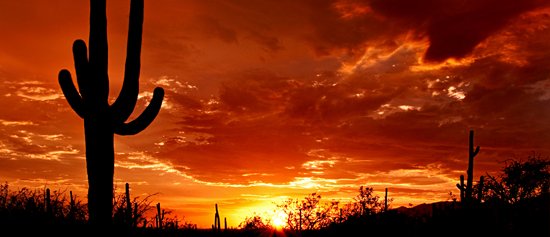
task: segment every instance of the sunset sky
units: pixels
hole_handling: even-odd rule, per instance
[[[120,192],[126,182],[130,183],[133,194],[143,197],[154,192],[153,200],[200,227],[209,227],[213,222],[214,204],[219,203],[221,217],[227,217],[228,225],[236,227],[247,216],[271,211],[276,203],[288,198],[300,198],[317,191],[327,200],[335,199],[347,202],[356,195],[360,185],[372,186],[380,197],[388,186],[394,207],[449,200],[449,192],[458,193],[455,185],[467,167],[468,132],[475,129],[475,143],[482,148],[475,161],[475,176],[497,173],[507,159],[525,158],[533,153],[550,156],[550,0],[251,0],[146,0],[139,102],[134,114],[139,115],[151,98],[154,86],[162,86],[166,92],[164,104],[155,121],[143,132],[133,136],[115,136],[115,185]],[[68,105],[57,82],[58,71],[65,68],[74,73],[71,48],[75,39],[89,40],[89,3],[85,0],[19,0],[0,2],[0,182],[8,182],[11,187],[50,188],[58,190],[72,190],[84,199],[87,191],[83,122]],[[119,94],[123,75],[129,7],[129,0],[107,2],[109,49],[110,94],[113,101]]]

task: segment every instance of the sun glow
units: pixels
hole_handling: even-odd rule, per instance
[[[281,229],[285,227],[286,223],[286,218],[283,212],[278,211],[274,213],[274,214],[271,218],[271,222],[272,226],[276,229]]]

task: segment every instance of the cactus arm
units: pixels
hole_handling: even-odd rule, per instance
[[[90,89],[90,96],[94,97],[94,102],[97,103],[107,102],[108,100],[109,89],[108,72],[108,55],[107,32],[106,1],[107,0],[90,0],[90,25],[89,48],[89,64],[91,79],[92,77],[95,83],[89,83]]]
[[[75,69],[76,73],[77,83],[79,87],[79,92],[85,101],[89,94],[88,89],[90,86],[91,81],[89,79],[89,64],[87,56],[87,47],[84,41],[79,39],[74,42],[72,50],[73,50],[73,56]]]
[[[475,150],[473,152],[473,156],[475,156],[479,153],[480,149],[480,146],[477,146]]]
[[[480,148],[478,145],[474,150],[474,144],[473,146],[474,140],[474,134],[473,130],[471,130],[469,136],[469,154],[472,158],[478,154],[480,150]]]
[[[124,79],[121,91],[118,97],[111,107],[115,124],[125,122],[129,117],[133,111],[136,103],[139,90],[140,58],[142,41],[143,21],[143,0],[131,0],[129,27],[127,46],[127,53],[126,58]]]
[[[114,132],[119,135],[134,135],[140,132],[150,125],[157,115],[161,107],[164,95],[164,90],[158,86],[154,91],[152,99],[150,103],[141,115],[140,115],[134,120],[128,123],[124,123],[120,124],[114,126]]]
[[[58,76],[58,80],[61,87],[63,93],[72,109],[76,112],[79,117],[84,118],[85,116],[84,110],[83,101],[80,95],[77,91],[72,80],[70,72],[66,70],[61,70]]]

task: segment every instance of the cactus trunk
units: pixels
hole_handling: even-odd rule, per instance
[[[51,215],[52,213],[51,198],[50,194],[50,190],[48,187],[45,192],[44,205],[45,203],[45,210],[47,214],[47,215]]]
[[[69,221],[74,221],[75,217],[75,208],[76,210],[75,197],[74,199],[72,191],[70,191],[70,195],[69,210],[68,217]]]
[[[114,155],[113,140],[114,134],[107,126],[98,121],[89,122],[85,119],[86,158],[89,188],[88,191],[88,202],[90,222],[101,225],[108,225],[111,221],[113,205],[113,187],[114,165]]]
[[[158,229],[162,229],[163,227],[164,214],[165,214],[164,210],[161,209],[161,207],[160,203],[157,203],[156,207],[157,209],[157,217],[156,215],[157,227]]]
[[[461,202],[465,202],[465,190],[464,179],[464,175],[461,175],[460,178],[460,184],[457,184],[457,187],[460,191],[460,200]]]
[[[481,203],[483,199],[483,192],[484,180],[484,176],[480,176],[480,179],[478,185],[478,202]]]
[[[125,215],[127,225],[129,226],[133,226],[132,206],[130,195],[130,190],[129,185],[127,182],[125,185],[125,193],[126,211],[125,210],[126,217]]]
[[[475,156],[479,153],[480,147],[478,146],[474,148],[474,131],[470,129],[469,136],[468,162],[467,175],[467,181],[464,185],[464,177],[465,176],[461,175],[461,183],[456,186],[460,190],[461,196],[461,202],[465,204],[470,204],[473,200],[473,176],[474,160]]]
[[[472,129],[469,134],[469,156],[467,174],[467,179],[465,195],[468,202],[471,201],[473,192],[473,175],[474,161],[474,157],[478,154],[479,150],[479,145],[475,150],[474,147],[474,132]]]
[[[218,206],[219,205],[215,204],[215,212],[216,210],[215,214],[214,227],[214,231],[218,231],[218,233],[221,229],[221,225],[220,218],[218,210]]]

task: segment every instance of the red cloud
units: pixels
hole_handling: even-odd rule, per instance
[[[374,11],[385,16],[391,21],[396,20],[409,22],[409,27],[421,34],[426,34],[430,41],[430,46],[425,55],[425,59],[435,61],[442,61],[448,58],[462,58],[472,51],[479,43],[499,30],[522,13],[547,5],[548,1],[532,0],[513,1],[491,0],[450,0],[446,1],[428,0],[410,1],[388,0],[372,0],[368,2]]]
[[[448,0],[444,1],[430,0],[405,1],[401,0],[340,0],[338,1],[324,1],[320,3],[315,1],[317,8],[313,16],[316,27],[316,40],[314,44],[318,52],[325,52],[333,48],[353,49],[365,45],[370,45],[377,41],[394,39],[398,36],[407,34],[412,32],[416,38],[428,37],[430,44],[424,56],[427,61],[443,61],[449,58],[462,58],[466,56],[483,41],[503,28],[523,13],[542,8],[549,5],[549,1],[535,0],[510,1],[494,0]],[[356,9],[364,9],[360,11]]]

